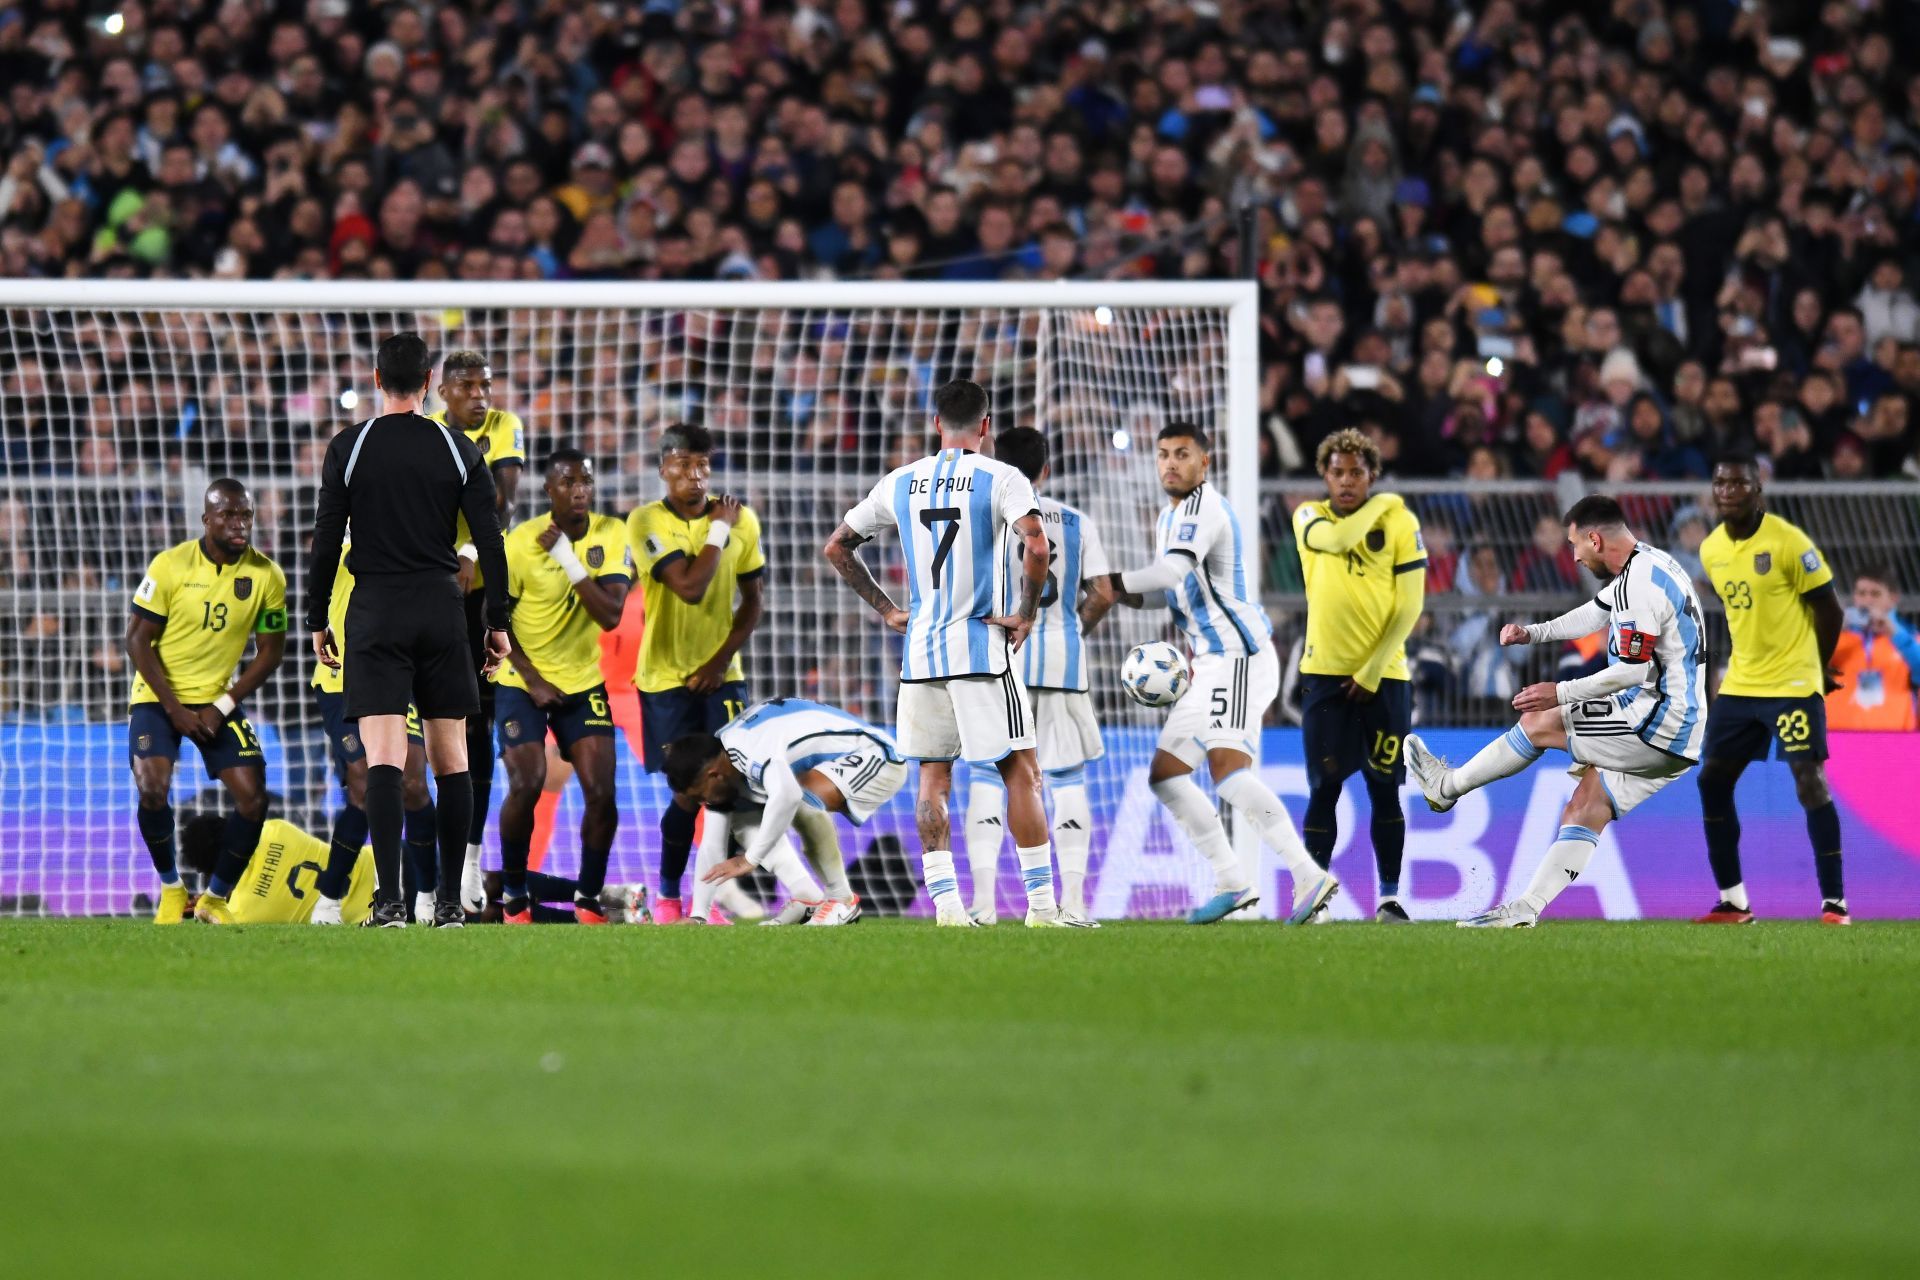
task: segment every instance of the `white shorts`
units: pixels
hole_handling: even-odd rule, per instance
[[[1078,768],[1104,756],[1104,744],[1090,694],[1086,692],[1042,688],[1031,691],[1037,742],[1038,763],[1043,770],[1051,771]]]
[[[1575,776],[1596,768],[1616,818],[1624,815],[1692,767],[1695,763],[1658,749],[1638,737],[1635,730],[1649,711],[1637,696],[1624,707],[1618,698],[1595,699],[1560,707]]]
[[[1031,709],[1025,688],[1010,670],[1002,675],[900,683],[898,699],[898,740],[902,755],[917,761],[951,761],[961,757],[973,764],[994,764],[1014,751],[1035,747]]]
[[[813,768],[832,780],[844,799],[846,816],[856,826],[864,823],[905,785],[909,770],[904,762],[891,759],[877,747],[872,750],[859,752],[817,764]]]
[[[1214,654],[1196,656],[1192,661],[1193,684],[1170,711],[1156,746],[1197,770],[1204,764],[1207,751],[1217,748],[1237,750],[1257,759],[1259,739],[1266,710],[1278,692],[1280,681],[1279,665],[1275,649],[1269,644],[1248,658]]]

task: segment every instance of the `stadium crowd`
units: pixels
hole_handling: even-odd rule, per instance
[[[1727,443],[1751,441],[1782,477],[1885,477],[1915,471],[1920,311],[1909,288],[1920,249],[1920,76],[1895,51],[1920,47],[1920,7],[1891,0],[1495,0],[1471,7],[1442,0],[869,3],[367,4],[344,0],[130,0],[111,13],[58,0],[11,0],[0,8],[0,271],[9,276],[140,275],[289,278],[651,279],[1196,277],[1241,274],[1237,211],[1250,205],[1265,304],[1264,397],[1272,426],[1269,471],[1297,470],[1335,424],[1367,423],[1401,474],[1688,478]]]
[[[61,0],[0,0],[0,275],[338,279],[1124,279],[1257,274],[1262,287],[1263,473],[1303,474],[1327,432],[1356,422],[1376,436],[1393,475],[1692,480],[1727,446],[1751,444],[1779,478],[1920,476],[1920,79],[1896,53],[1920,47],[1920,6],[1889,0],[1488,0],[1147,0],[1143,3],[704,3],[370,5],[349,0],[130,0],[111,13]],[[356,359],[340,332],[117,332],[82,325],[65,337],[87,360],[16,348],[0,365],[0,469],[82,479],[118,505],[129,564],[171,516],[165,495],[116,481],[177,461],[294,481],[261,490],[263,538],[295,507]],[[744,382],[684,410],[756,463],[863,474],[890,463],[930,362],[920,336],[854,334],[822,324],[756,338]],[[617,470],[646,468],[633,438],[648,396],[686,371],[647,333],[607,341],[556,328],[502,357],[503,402],[522,411],[536,437],[577,439]],[[1464,500],[1424,503],[1436,597],[1565,591],[1580,579],[1545,510]],[[1485,634],[1492,617],[1460,605],[1415,636],[1470,696],[1500,697],[1514,678]],[[1664,506],[1650,532],[1687,557],[1712,521],[1685,503]],[[15,619],[18,635],[70,656],[80,620],[47,611]],[[84,644],[108,702],[119,695],[111,626]],[[0,505],[0,554],[20,555],[30,494]],[[886,375],[821,392],[817,370],[868,363]],[[79,590],[120,589],[110,569],[72,569]],[[1269,585],[1296,586],[1279,555]]]

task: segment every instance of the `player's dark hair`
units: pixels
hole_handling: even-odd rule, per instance
[[[202,875],[212,875],[224,837],[226,818],[218,813],[203,813],[191,817],[182,824],[178,841],[178,860],[183,867]]]
[[[488,358],[481,352],[470,349],[463,349],[449,353],[445,358],[442,365],[442,379],[449,378],[460,372],[471,370],[486,370],[489,366]]]
[[[587,454],[578,448],[570,447],[563,447],[554,450],[545,457],[543,465],[542,476],[550,476],[559,466],[571,463],[590,467],[591,461]]]
[[[1898,577],[1890,564],[1882,561],[1869,563],[1855,571],[1853,576],[1856,583],[1862,580],[1868,580],[1879,584],[1896,594],[1900,593]]]
[[[1049,446],[1043,433],[1032,427],[1015,427],[995,437],[995,455],[998,460],[1016,468],[1030,481],[1036,482],[1049,463]]]
[[[693,786],[710,763],[725,750],[717,737],[707,733],[697,733],[681,737],[668,745],[665,752],[665,776],[670,789],[677,794],[684,793]]]
[[[677,450],[708,456],[713,450],[713,440],[711,432],[698,424],[677,423],[670,426],[662,433],[660,447],[662,457]]]
[[[987,416],[988,398],[984,389],[977,383],[963,379],[956,379],[945,384],[936,390],[933,396],[933,409],[943,427],[950,430],[964,430],[976,426]]]
[[[1611,497],[1600,494],[1593,494],[1582,498],[1567,511],[1562,522],[1578,531],[1601,529],[1627,528],[1625,513],[1618,501]]]
[[[1753,452],[1745,448],[1734,448],[1721,452],[1714,460],[1713,467],[1728,466],[1756,472],[1759,466],[1757,458]]]
[[[426,343],[414,332],[403,332],[389,337],[381,342],[377,352],[376,365],[382,390],[390,396],[403,397],[414,395],[424,389],[432,369],[431,355]]]
[[[1210,440],[1205,430],[1196,423],[1182,420],[1176,420],[1161,428],[1156,437],[1156,441],[1185,438],[1193,441],[1202,454],[1210,454]]]

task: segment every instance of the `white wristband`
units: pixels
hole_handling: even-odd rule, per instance
[[[565,571],[570,584],[577,584],[588,576],[588,572],[573,549],[570,539],[563,533],[547,554]]]
[[[232,715],[238,705],[229,693],[223,693],[211,704],[224,718]]]
[[[461,545],[457,550],[458,557],[472,562],[477,562],[478,555],[477,548],[474,543],[468,542]]]
[[[712,523],[705,541],[706,547],[723,548],[729,543],[731,532],[731,526],[717,521]]]

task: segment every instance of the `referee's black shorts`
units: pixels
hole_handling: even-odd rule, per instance
[[[348,607],[344,681],[347,718],[356,720],[371,715],[405,715],[414,704],[423,720],[462,718],[479,714],[479,682],[467,637],[464,605],[456,581],[449,575],[408,575],[390,578],[358,578]]]

